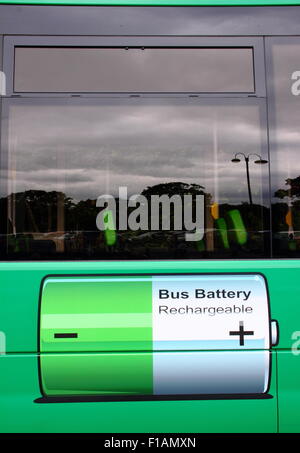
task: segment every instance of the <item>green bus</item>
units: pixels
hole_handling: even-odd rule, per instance
[[[300,1],[260,0],[41,0],[21,1],[0,1],[0,410],[0,432],[5,433],[117,433],[299,432],[300,378],[300,88]]]

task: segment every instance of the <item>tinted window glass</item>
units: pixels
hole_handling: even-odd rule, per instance
[[[15,47],[15,67],[14,88],[15,92],[218,92],[254,92],[253,57],[253,48],[94,48],[85,48]]]
[[[287,257],[300,257],[300,161],[299,157],[300,135],[299,128],[300,106],[300,67],[299,63],[300,49],[300,38],[273,38],[268,41],[270,48],[269,74],[270,130],[271,174],[271,185],[273,228],[273,250],[274,256]]]
[[[1,226],[1,250],[3,258],[58,259],[144,259],[261,257],[269,254],[265,246],[267,236],[269,212],[267,200],[268,170],[266,163],[266,138],[263,101],[247,99],[243,100],[212,101],[196,99],[185,100],[143,99],[87,100],[73,99],[66,100],[18,99],[5,101],[4,111],[9,123],[4,141],[2,161]]]

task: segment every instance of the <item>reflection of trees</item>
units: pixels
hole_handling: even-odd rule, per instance
[[[182,229],[184,229],[184,220],[183,216],[184,204],[184,196],[189,195],[191,196],[191,208],[194,221],[195,219],[195,203],[197,194],[206,196],[207,201],[212,197],[208,194],[205,194],[203,186],[196,184],[188,184],[181,182],[170,182],[168,183],[163,183],[148,187],[140,193],[148,200],[149,218],[150,220],[151,210],[151,197],[156,196],[160,197],[164,195],[168,197],[171,200],[173,196],[179,196],[181,200],[182,210]],[[174,224],[174,206],[171,202],[170,207],[170,228],[172,231]],[[160,216],[159,221],[160,229],[161,229],[163,217],[164,213],[161,204],[159,215]],[[150,224],[149,227],[150,230]]]
[[[181,182],[172,182],[168,183],[163,183],[148,187],[140,193],[148,199],[153,195],[163,195],[165,194],[171,197],[173,195],[177,195],[181,196],[188,195],[196,196],[197,195],[203,195],[206,193],[203,191],[204,187],[197,184],[188,184]]]
[[[66,219],[67,229],[71,230],[80,231],[80,230],[85,231],[91,231],[95,230],[96,226],[95,225],[96,217],[100,209],[96,207],[96,200],[88,199],[86,200],[82,200],[77,203],[73,205],[72,209],[66,214]]]
[[[17,231],[27,231],[44,232],[57,230],[58,218],[58,210],[61,204],[64,212],[71,211],[74,206],[72,199],[61,192],[53,191],[48,192],[40,190],[28,190],[28,191],[12,194],[7,197],[8,207],[8,217],[10,222],[12,217],[14,217]],[[2,199],[0,204],[4,204]]]
[[[170,198],[175,195],[179,196],[183,201],[185,195],[191,195],[193,215],[195,212],[195,197],[202,194],[205,198],[205,226],[208,232],[201,245],[185,241],[184,231],[174,231],[172,227],[174,214],[172,202],[170,206],[170,230],[150,232],[150,222],[148,231],[118,231],[116,244],[113,249],[106,246],[104,234],[96,228],[96,218],[99,212],[95,199],[89,199],[76,201],[62,192],[37,190],[30,190],[13,194],[0,200],[1,217],[9,221],[1,223],[1,234],[7,234],[13,237],[16,232],[18,238],[11,237],[9,241],[19,241],[18,246],[11,247],[14,252],[20,249],[20,236],[27,236],[26,251],[30,250],[34,241],[36,250],[42,250],[41,240],[45,248],[47,240],[49,248],[51,242],[55,252],[68,255],[77,253],[79,257],[85,254],[101,258],[165,258],[191,258],[215,256],[219,251],[221,257],[229,256],[233,251],[233,247],[226,251],[218,239],[219,235],[217,223],[211,213],[212,195],[206,192],[204,187],[198,184],[187,184],[183,182],[174,181],[160,184],[145,188],[141,193],[148,201],[148,206],[150,210],[151,195],[159,196],[166,195]],[[261,232],[267,229],[269,222],[269,209],[259,205],[250,206],[247,202],[239,205],[223,204],[219,205],[219,216],[226,219],[226,213],[234,209],[239,210],[250,238],[246,245],[239,248],[248,254],[250,249],[263,253]],[[118,219],[119,206],[117,198],[116,214]],[[131,213],[134,208],[130,207],[127,213]],[[229,222],[226,227],[231,228]],[[59,221],[62,216],[64,221]]]
[[[299,176],[295,178],[289,178],[285,180],[285,185],[290,186],[286,189],[279,189],[274,193],[275,197],[282,199],[288,196],[291,200],[295,201],[294,200],[300,197],[300,176]]]
[[[151,196],[167,195],[170,199],[174,195],[179,195],[182,199],[186,195],[205,195],[206,227],[213,237],[211,250],[208,246],[207,235],[200,249],[198,244],[185,242],[183,231],[172,231],[172,202],[170,212],[170,231],[150,231],[150,223],[148,231],[118,231],[116,244],[113,250],[106,247],[104,234],[96,229],[96,218],[99,212],[95,199],[89,199],[76,201],[62,192],[37,190],[31,190],[11,194],[7,197],[0,198],[1,221],[0,226],[0,247],[4,250],[13,250],[13,253],[25,247],[27,251],[35,242],[35,248],[41,250],[42,235],[44,235],[43,245],[46,249],[46,240],[52,243],[55,253],[59,252],[58,246],[59,241],[64,241],[66,247],[60,251],[68,256],[71,250],[79,256],[86,253],[90,256],[121,259],[159,257],[173,258],[222,257],[238,256],[247,257],[247,253],[252,257],[265,254],[263,244],[267,242],[270,219],[270,208],[257,204],[250,206],[248,202],[237,204],[225,203],[218,205],[218,217],[224,219],[230,231],[231,227],[226,214],[234,209],[239,211],[244,223],[248,236],[246,244],[235,247],[229,236],[230,247],[225,251],[219,238],[218,223],[214,218],[208,225],[207,221],[213,198],[202,185],[173,181],[144,188],[141,193],[150,203]],[[272,204],[272,228],[274,239],[274,252],[280,249],[282,256],[287,256],[287,251],[294,254],[296,249],[300,249],[300,180],[300,176],[285,179],[285,184],[273,194],[279,201]],[[9,235],[10,247],[4,244],[4,235]],[[130,207],[128,211],[129,215],[135,208]],[[65,236],[54,232],[65,232]],[[58,221],[61,215],[64,221]],[[22,246],[21,240],[27,240]],[[118,216],[118,199],[116,199]],[[12,241],[18,242],[17,247]]]

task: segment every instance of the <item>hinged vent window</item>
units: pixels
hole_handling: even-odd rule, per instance
[[[125,48],[115,47],[20,47],[15,47],[14,92],[25,93],[72,93],[77,92],[81,93],[96,92],[109,93],[142,92],[146,93],[157,92],[243,93],[253,93],[255,89],[253,62],[253,47],[220,48],[212,47],[177,48],[173,47],[148,48],[136,47]]]

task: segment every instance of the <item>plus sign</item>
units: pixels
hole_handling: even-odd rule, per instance
[[[238,335],[239,337],[240,346],[244,346],[244,339],[245,335],[254,335],[254,331],[245,331],[244,329],[244,325],[243,321],[240,321],[239,324],[239,331],[231,331],[230,330],[229,335]]]

